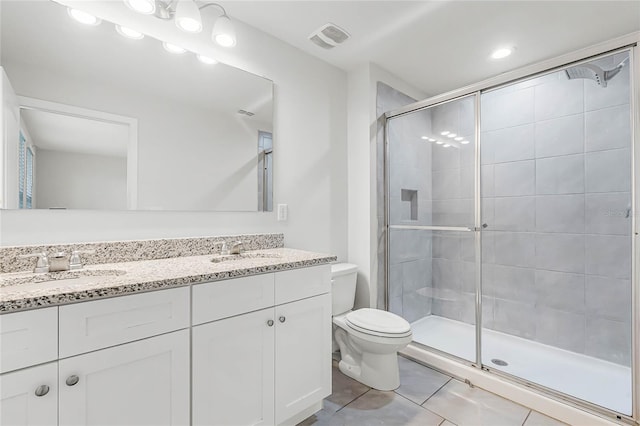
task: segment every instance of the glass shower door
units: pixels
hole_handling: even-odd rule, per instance
[[[482,222],[488,224],[482,235],[482,282],[483,300],[482,335],[482,361],[485,366],[624,414],[631,414],[631,306],[632,174],[629,52],[625,51],[481,94],[481,128]]]
[[[388,299],[389,311],[398,314],[411,323],[415,342],[476,363],[476,254],[475,207],[476,203],[475,106],[476,95],[472,95],[389,119],[387,130],[387,142],[388,258]]]

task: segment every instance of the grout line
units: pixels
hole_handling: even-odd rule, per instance
[[[441,390],[452,380],[454,380],[453,376],[452,378],[451,376],[446,382],[435,391],[421,404],[419,405],[423,406],[423,404],[424,404]]]
[[[368,389],[368,390],[357,397],[350,401],[346,404],[345,405],[340,407],[334,414],[334,415],[355,401],[359,399],[368,393],[373,389],[371,388]]]
[[[522,426],[524,426],[526,423],[533,410],[530,409],[522,424]]]

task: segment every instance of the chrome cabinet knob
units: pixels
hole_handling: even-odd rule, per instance
[[[280,316],[279,319],[280,322],[283,323],[287,320],[286,319],[284,316]]]
[[[35,391],[35,395],[38,397],[41,397],[45,395],[49,392],[50,389],[48,385],[41,385],[37,387]]]
[[[270,328],[271,327],[274,325],[274,321],[271,319],[270,318],[267,322],[267,324]]]
[[[79,381],[79,377],[76,375],[72,375],[67,378],[65,383],[69,386],[73,386],[77,384]]]

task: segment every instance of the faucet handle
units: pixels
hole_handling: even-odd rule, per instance
[[[83,266],[80,254],[94,254],[96,250],[73,250],[71,256],[69,260],[69,270],[74,270],[81,269]]]
[[[35,257],[37,258],[36,265],[34,269],[34,273],[49,273],[49,262],[48,258],[47,253],[43,251],[44,252],[22,255],[17,256],[20,258],[30,258]]]
[[[229,254],[229,250],[226,241],[220,241],[213,243],[213,245],[214,247],[221,246],[219,255],[227,255]]]

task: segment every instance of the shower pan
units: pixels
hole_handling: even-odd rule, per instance
[[[385,307],[411,322],[415,345],[530,387],[536,391],[607,416],[630,419],[634,416],[633,367],[634,360],[633,315],[634,192],[632,48],[626,47],[610,53],[558,67],[497,86],[490,84],[465,93],[458,91],[388,113],[385,131],[385,227],[387,239],[384,266],[386,272]]]

